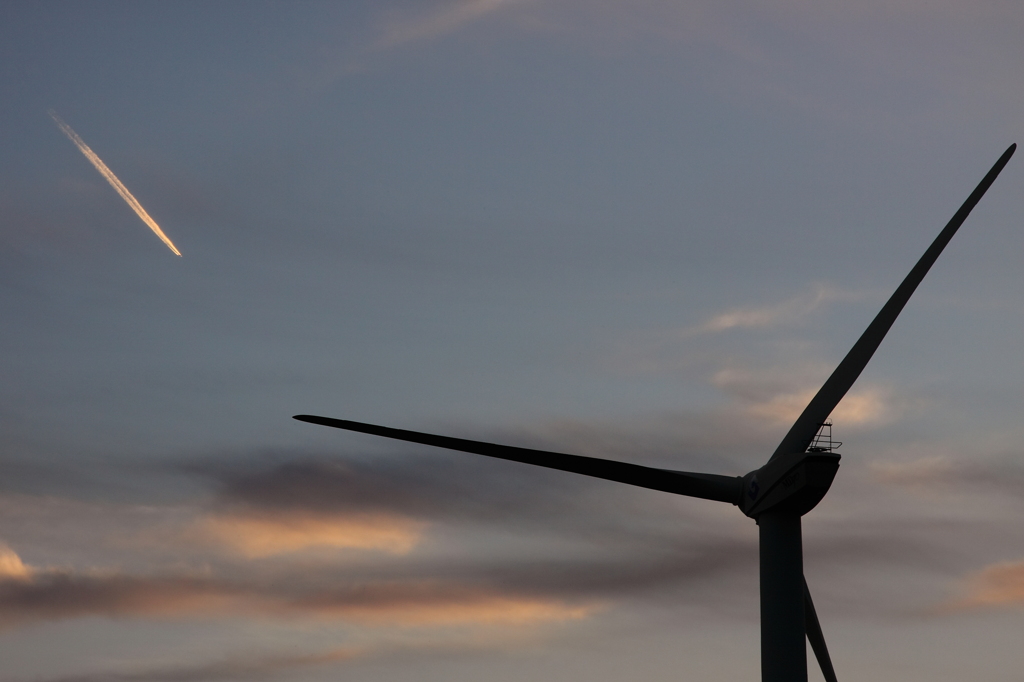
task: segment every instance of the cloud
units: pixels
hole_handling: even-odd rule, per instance
[[[0,580],[15,579],[27,579],[31,574],[31,568],[25,565],[17,554],[9,547],[5,543],[0,543]]]
[[[817,386],[794,390],[791,385],[806,375],[825,373],[820,371],[824,366],[809,365],[787,372],[776,369],[765,371],[752,371],[735,368],[725,368],[712,375],[712,384],[724,391],[739,403],[739,408],[752,417],[781,425],[792,424],[818,391]],[[875,426],[893,421],[902,411],[902,406],[893,402],[889,389],[876,385],[868,385],[852,389],[832,412],[832,418],[838,423],[848,426]]]
[[[358,622],[384,625],[397,623],[406,626],[440,626],[469,624],[488,625],[496,624],[521,625],[554,621],[578,620],[593,614],[597,604],[573,604],[550,598],[497,594],[488,588],[477,589],[431,581],[418,582],[386,583],[362,587],[355,593],[349,591],[320,593],[296,605],[307,606],[320,616],[337,617]]]
[[[314,518],[332,522],[345,519],[375,520],[379,528],[403,529],[395,538],[420,531],[424,523],[435,520],[481,523],[550,524],[552,519],[568,516],[579,503],[581,492],[596,484],[594,480],[466,454],[441,451],[432,448],[399,446],[405,449],[416,448],[412,454],[369,457],[302,457],[268,466],[194,464],[185,470],[211,482],[217,487],[214,513],[251,518]]]
[[[616,370],[663,375],[670,371],[684,371],[692,382],[694,370],[710,372],[710,383],[724,392],[738,404],[724,407],[734,418],[738,410],[755,419],[774,425],[783,422],[793,422],[834,368],[831,363],[808,361],[806,352],[793,362],[792,351],[807,344],[793,336],[784,346],[789,357],[781,362],[762,362],[759,368],[751,369],[724,355],[727,351],[714,339],[701,338],[737,329],[763,329],[773,327],[786,327],[783,333],[790,332],[803,319],[833,302],[860,300],[865,294],[845,292],[818,284],[811,292],[766,306],[737,308],[715,315],[703,323],[680,330],[654,332],[622,344],[615,350],[611,360]],[[893,418],[891,412],[895,408],[888,391],[880,385],[859,387],[847,395],[836,411],[849,423],[863,425],[883,423]]]
[[[705,322],[684,332],[686,334],[717,333],[738,328],[765,328],[794,323],[831,302],[859,300],[863,295],[844,292],[819,284],[810,293],[797,296],[779,303],[765,306],[736,308],[717,315]]]
[[[375,49],[385,49],[408,43],[433,39],[455,31],[496,11],[522,0],[454,0],[435,5],[425,13],[412,16],[405,14],[392,14],[381,36],[375,44]]]
[[[148,668],[126,671],[106,671],[101,673],[83,674],[46,678],[43,682],[218,682],[225,680],[261,679],[276,676],[288,671],[350,660],[363,654],[365,650],[357,647],[341,647],[322,652],[294,654],[262,655],[246,655],[193,665],[180,665]]]
[[[1014,452],[1007,461],[959,461],[947,455],[933,455],[906,461],[874,461],[869,464],[869,470],[876,481],[922,490],[976,490],[1001,493],[1015,497],[1024,497],[1024,469],[1018,464],[1020,457]]]
[[[741,6],[701,1],[673,3],[657,0],[555,0],[538,4],[536,23],[549,32],[584,34],[603,41],[663,42],[700,49],[698,76],[729,97],[750,101],[777,101],[790,108],[860,128],[902,124],[902,129],[969,120],[973,103],[987,102],[998,110],[1010,110],[1022,100],[1016,85],[1017,51],[1007,27],[1021,28],[1021,16],[1010,3],[987,3],[985,12],[966,15],[965,6],[952,2],[926,3],[914,0],[885,3],[810,3],[799,0],[782,0]],[[964,26],[969,25],[973,40],[964,41]]]
[[[866,388],[849,392],[831,414],[833,420],[849,426],[874,425],[890,421],[893,417],[884,399],[884,392],[878,388]],[[748,405],[747,410],[752,415],[788,425],[794,422],[816,393],[818,389],[809,389],[798,393],[780,394],[765,401]]]
[[[0,628],[7,629],[30,623],[92,617],[140,619],[267,619],[302,622],[310,619],[388,627],[431,628],[470,625],[510,627],[585,619],[615,601],[722,578],[733,568],[756,565],[754,536],[736,538],[735,527],[746,522],[739,516],[724,525],[714,518],[696,528],[686,513],[671,507],[674,497],[612,487],[599,480],[580,487],[560,487],[559,481],[580,482],[577,478],[522,467],[522,474],[510,473],[512,464],[478,479],[474,470],[500,469],[495,462],[465,461],[465,468],[440,467],[426,457],[383,458],[378,467],[309,460],[218,473],[216,497],[195,499],[191,504],[143,510],[156,535],[107,523],[99,530],[85,503],[41,505],[49,523],[60,522],[71,535],[77,518],[98,550],[79,558],[105,560],[116,569],[27,566],[13,550],[3,550],[0,580]],[[6,502],[12,520],[34,526],[39,519],[16,508],[39,511],[28,495]],[[455,543],[420,534],[428,519],[445,533],[445,523],[470,521],[473,525],[460,525]],[[610,494],[632,500],[627,515],[619,503],[609,507]],[[44,543],[33,552],[59,558],[60,552]],[[125,504],[125,515],[138,520],[140,508]],[[528,533],[515,534],[525,514]],[[382,483],[384,471],[395,475],[389,486]],[[458,480],[458,485],[434,485],[443,480]],[[72,514],[72,518],[55,519],[57,512]],[[314,550],[348,550],[344,555]],[[434,477],[417,478],[425,470]]]
[[[182,576],[149,578],[115,574],[79,574],[67,571],[51,570],[37,570],[27,579],[9,579],[0,581],[0,627],[9,627],[26,622],[63,619],[96,615],[109,616],[150,616],[169,617],[187,615],[207,615],[225,611],[229,604],[243,596],[238,589],[198,576]]]
[[[754,525],[730,508],[697,501],[693,506],[708,517],[694,517],[684,504],[673,509],[674,497],[644,492],[623,503],[616,488],[531,486],[531,477],[506,476],[515,466],[508,464],[469,502],[445,499],[461,490],[453,484],[432,490],[436,478],[480,484],[474,473],[502,464],[465,456],[466,470],[438,464],[434,456],[382,456],[378,461],[304,460],[276,464],[240,462],[226,469],[221,461],[200,474],[215,484],[214,497],[194,500],[194,516],[241,521],[274,517],[331,521],[389,512],[394,518],[429,518],[432,531],[406,553],[375,550],[336,556],[329,552],[303,555],[300,550],[248,555],[232,547],[225,560],[214,552],[200,557],[192,569],[170,560],[150,571],[120,568],[106,571],[32,567],[27,578],[0,580],[0,629],[8,630],[36,623],[112,617],[131,627],[132,621],[216,621],[216,627],[236,628],[238,622],[272,623],[276,627],[357,627],[370,648],[399,636],[439,642],[454,638],[461,643],[483,631],[518,636],[552,627],[568,627],[636,607],[706,607],[754,621],[757,612],[743,596],[756,598],[757,541]],[[880,527],[851,523],[816,527],[805,546],[812,577],[838,569],[862,574],[864,566],[935,571],[934,543],[922,538],[921,525],[910,528],[897,520]],[[275,675],[316,663],[315,655],[281,656],[279,669],[271,659],[255,658],[250,669],[234,667],[241,658],[193,666],[114,671],[106,680],[220,679]],[[499,507],[476,528],[458,527],[456,542],[438,542],[433,532],[445,533],[445,521],[470,519],[491,494]],[[535,533],[532,527],[509,547],[508,539],[535,502],[547,508],[548,533]],[[878,586],[870,597],[858,596],[856,609],[891,614],[899,607],[879,606]],[[569,517],[550,513],[556,505],[579,506],[581,513]],[[131,565],[129,543],[111,557]],[[520,507],[513,504],[518,490],[528,501]],[[396,478],[397,486],[384,485],[385,474]],[[172,544],[165,549],[172,558],[180,548]],[[831,590],[833,600],[844,593],[841,587]],[[622,524],[609,533],[603,532],[612,522]],[[818,591],[827,606],[830,591]],[[552,482],[560,479],[558,472],[547,472]],[[409,516],[414,508],[425,517]]]
[[[948,484],[954,479],[958,468],[947,456],[928,456],[906,462],[876,461],[869,463],[869,470],[875,479],[880,482],[908,486],[932,486],[938,484]]]
[[[411,628],[426,638],[451,628],[512,628],[518,632],[546,625],[577,623],[631,604],[706,605],[755,617],[735,596],[757,570],[757,548],[755,527],[732,508],[461,454],[403,449],[377,456],[313,457],[274,462],[251,456],[191,464],[183,469],[213,488],[207,494],[165,509],[179,527],[209,533],[202,537],[169,533],[160,536],[161,552],[133,537],[94,555],[118,567],[107,570],[41,567],[37,548],[26,576],[0,580],[0,628],[11,629],[32,623],[96,617],[126,620],[215,620],[228,626],[240,620],[304,625],[320,623],[366,627],[371,642],[389,628]],[[880,528],[851,523],[807,542],[807,560],[819,570],[835,570],[857,561],[888,568],[903,563],[911,570],[934,570],[935,560],[916,561],[935,547],[940,531],[921,541],[920,525],[909,529],[897,519]],[[577,430],[542,429],[508,438],[557,444],[604,442],[602,429],[582,423]],[[59,511],[90,527],[96,519],[79,505],[47,505],[48,519]],[[608,430],[617,440],[603,445],[613,451],[630,446],[626,431]],[[146,511],[148,523],[165,530],[172,526],[157,508]]]
[[[485,584],[470,584],[439,579],[346,580],[335,571],[302,580],[259,581],[198,575],[138,576],[121,573],[78,573],[64,570],[37,571],[30,576],[0,580],[0,627],[7,628],[28,622],[54,621],[91,616],[173,619],[248,618],[255,616],[280,619],[315,618],[367,624],[410,627],[477,624],[515,625],[581,619],[594,611],[594,603],[571,603],[553,596],[513,591]]]
[[[194,530],[203,538],[251,558],[258,558],[296,552],[313,548],[376,550],[396,554],[406,554],[420,542],[425,523],[393,515],[364,515],[353,517],[326,517],[314,514],[288,513],[279,512],[271,515],[213,514],[197,522]]]
[[[1024,605],[1024,560],[999,562],[986,567],[968,577],[964,586],[965,595],[944,605],[939,611],[954,611],[1015,605]]]

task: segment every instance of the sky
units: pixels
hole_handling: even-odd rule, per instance
[[[0,2],[0,653],[2,682],[621,680],[726,681],[759,675],[757,526],[731,506],[300,423],[290,416],[305,413],[691,471],[741,475],[764,464],[800,411],[984,173],[1020,134],[1024,97],[1024,7],[1007,1],[726,2],[706,0],[352,0],[342,3]],[[1017,680],[1024,660],[1024,420],[1023,159],[1013,159],[944,252],[832,419],[843,460],[831,492],[804,520],[805,573],[840,680]],[[140,216],[146,214],[181,254],[179,259]]]

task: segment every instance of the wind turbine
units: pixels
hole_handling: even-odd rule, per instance
[[[803,573],[802,558],[801,517],[815,507],[829,489],[838,470],[840,456],[815,440],[831,412],[851,388],[920,282],[963,222],[997,177],[1016,149],[1015,143],[1006,150],[936,238],[791,427],[765,465],[740,477],[659,469],[610,460],[481,442],[311,415],[295,415],[297,420],[331,427],[566,471],[671,493],[733,504],[759,525],[759,542],[762,682],[807,682],[806,637],[828,682],[837,680]]]

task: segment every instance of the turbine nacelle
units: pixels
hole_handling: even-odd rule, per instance
[[[810,451],[784,455],[770,461],[762,467],[745,475],[742,480],[743,496],[739,505],[744,514],[755,519],[761,514],[768,511],[785,511],[805,514],[816,506],[828,491],[838,470],[840,457],[839,453]]]

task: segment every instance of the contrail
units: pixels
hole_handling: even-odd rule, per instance
[[[51,110],[48,113],[62,131],[76,146],[135,212],[140,218],[170,249],[175,254],[181,257],[181,254],[171,241],[125,186],[106,165],[84,142],[71,127],[58,116],[55,111]]]

